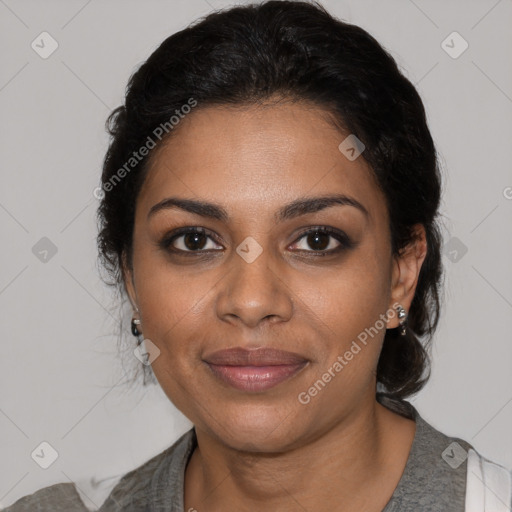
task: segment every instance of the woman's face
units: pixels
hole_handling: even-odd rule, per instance
[[[395,265],[391,253],[388,215],[384,197],[377,187],[365,160],[337,147],[346,138],[327,121],[322,111],[304,103],[264,107],[198,109],[183,119],[170,140],[157,150],[137,201],[133,245],[133,272],[126,271],[126,286],[140,313],[142,334],[161,351],[151,365],[160,384],[171,401],[201,430],[233,448],[271,452],[293,447],[318,437],[349,416],[362,413],[375,403],[375,371],[386,327],[397,327],[399,319],[392,315],[386,325],[384,314],[398,301],[408,310],[412,296],[410,289],[420,267]],[[241,360],[232,355],[215,359],[214,352],[232,348],[255,349],[263,347],[294,353],[288,357],[268,353],[259,358],[242,351]],[[345,195],[353,204],[317,199]],[[201,229],[199,233],[176,233],[183,228]],[[333,231],[315,233],[314,228]]]

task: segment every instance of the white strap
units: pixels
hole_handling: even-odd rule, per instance
[[[467,480],[465,504],[465,512],[510,512],[512,499],[512,473],[504,467],[487,459],[474,450],[470,448],[468,452],[467,473]]]

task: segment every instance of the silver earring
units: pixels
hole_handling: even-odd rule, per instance
[[[136,344],[140,345],[142,343],[143,339],[142,333],[139,331],[138,327],[141,323],[140,319],[133,317],[131,323],[131,331],[133,335],[134,336],[138,339],[138,343]]]
[[[407,325],[406,327],[407,318],[407,314],[405,309],[400,305],[396,307],[397,311],[397,315],[399,319],[399,329],[400,335],[406,335]]]

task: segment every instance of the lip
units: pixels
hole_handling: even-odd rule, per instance
[[[308,360],[296,353],[265,347],[254,349],[247,349],[239,347],[217,351],[204,357],[203,360],[210,364],[226,366],[264,366],[287,365],[296,365],[304,363]]]
[[[292,377],[305,367],[309,361],[298,354],[271,348],[262,348],[249,350],[239,347],[214,352],[203,359],[216,377],[235,388],[243,391],[252,392],[265,391]]]

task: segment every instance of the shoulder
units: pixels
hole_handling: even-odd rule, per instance
[[[416,423],[416,433],[404,472],[393,497],[398,507],[389,510],[411,510],[434,511],[441,510],[464,511],[467,500],[467,494],[474,485],[475,478],[471,478],[473,468],[476,462],[488,461],[495,469],[498,465],[489,461],[480,455],[470,443],[458,437],[447,435],[425,420],[416,409],[412,407],[412,414]],[[509,481],[510,471],[503,468],[502,478]],[[476,506],[475,511],[481,509]]]
[[[146,508],[153,510],[159,502],[177,503],[182,500],[185,467],[197,443],[195,432],[193,428],[184,434],[168,448],[122,477],[107,498],[101,508],[102,512],[117,511],[126,507],[130,509],[142,510]]]
[[[409,480],[411,501],[416,501],[416,505],[427,510],[441,505],[453,510],[464,510],[467,472],[467,463],[468,453],[474,448],[470,443],[459,437],[447,435],[422,418],[418,413],[416,417],[417,432],[410,458],[410,475],[414,476]]]
[[[73,483],[59,483],[38,490],[32,494],[23,497],[18,500],[12,505],[1,511],[4,512],[30,512],[36,510],[42,512],[51,511],[56,512],[60,511],[65,512],[88,512]]]
[[[22,497],[12,505],[0,511],[3,512],[70,512],[89,512],[91,508],[87,508],[86,504],[93,509],[103,512],[119,512],[119,510],[138,510],[153,509],[152,505],[163,498],[168,502],[174,503],[174,495],[178,500],[182,499],[185,466],[196,444],[195,430],[191,429],[174,442],[171,446],[121,477],[116,477],[100,480],[92,479],[74,482],[60,483],[40,489],[32,494]]]

